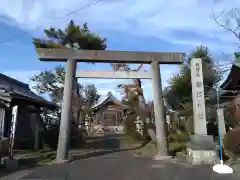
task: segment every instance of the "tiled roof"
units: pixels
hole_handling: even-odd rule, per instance
[[[42,106],[56,107],[56,105],[48,101],[37,95],[33,92],[30,90],[29,85],[12,78],[1,73],[0,74],[0,88],[5,90],[11,92],[11,94],[12,98],[16,97],[20,98],[20,97],[24,99],[29,100]]]
[[[222,84],[220,87],[225,90],[238,90],[239,92],[240,88],[240,67],[234,64],[233,64],[231,68],[230,72],[227,78]]]
[[[91,107],[91,109],[96,109],[104,105],[108,102],[112,102],[119,105],[124,108],[126,109],[130,108],[126,105],[125,105],[120,101],[113,96],[111,92],[108,92],[107,95],[98,102]]]

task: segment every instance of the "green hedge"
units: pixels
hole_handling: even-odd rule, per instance
[[[168,146],[171,153],[181,152],[185,152],[186,150],[186,146],[189,140],[189,136],[187,132],[182,132],[176,133],[178,132],[173,132],[171,133],[170,131],[169,135],[169,139]]]
[[[171,143],[173,141],[178,142],[187,142],[189,140],[189,136],[187,132],[181,132],[179,133],[170,133],[169,135],[169,139]]]

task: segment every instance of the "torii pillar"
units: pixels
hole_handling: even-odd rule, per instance
[[[56,160],[58,162],[60,162],[68,160],[68,151],[69,143],[71,136],[71,131],[72,103],[72,96],[73,82],[75,81],[76,71],[77,62],[76,60],[68,59],[66,65],[66,72],[64,88],[63,97],[62,109],[61,114],[61,118],[59,134],[58,145]]]
[[[152,83],[152,90],[154,103],[153,101],[154,109],[154,110],[156,129],[156,133],[157,147],[158,153],[156,157],[156,159],[160,158],[161,156],[163,157],[167,155],[168,154],[167,145],[167,141],[165,131],[166,133],[166,121],[164,103],[163,99],[162,86],[161,77],[159,63],[155,61],[151,63]]]

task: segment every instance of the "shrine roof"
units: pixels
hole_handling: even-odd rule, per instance
[[[108,92],[106,96],[99,101],[90,108],[92,109],[96,109],[101,107],[107,103],[110,102],[112,102],[120,106],[125,109],[129,109],[129,108],[128,106],[124,104],[116,98],[115,98],[111,92]]]
[[[232,66],[229,74],[225,81],[224,81],[220,87],[221,89],[226,90],[239,91],[240,89],[240,67],[234,64]]]

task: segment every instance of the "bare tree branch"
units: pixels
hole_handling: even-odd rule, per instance
[[[223,28],[234,35],[238,40],[239,42],[240,40],[240,10],[237,8],[235,8],[229,11],[230,12],[224,13],[223,11],[217,15],[213,13],[212,16],[213,19],[217,25]],[[233,19],[236,23],[236,26],[232,28],[230,23]],[[238,42],[238,46],[240,47],[240,45]]]

